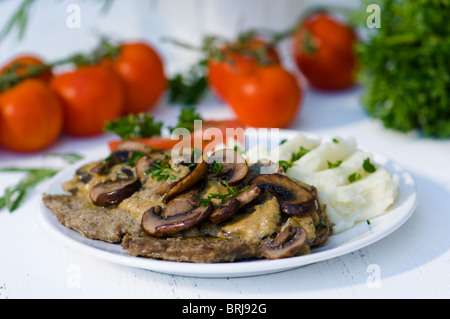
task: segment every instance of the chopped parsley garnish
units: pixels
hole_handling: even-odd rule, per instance
[[[133,151],[132,156],[128,158],[127,163],[129,165],[132,167],[134,167],[139,159],[146,155],[147,155],[147,153],[138,151]]]
[[[292,154],[291,157],[290,161],[281,160],[278,164],[283,168],[285,172],[294,165],[294,162],[298,160],[309,152],[310,150],[307,149],[301,146],[298,152]]]
[[[339,140],[338,140],[335,138],[334,137],[332,141],[334,142],[332,143],[339,144]]]
[[[215,175],[220,174],[223,168],[223,164],[221,163],[217,163],[215,160],[211,165],[212,170]]]
[[[361,174],[355,172],[355,173],[352,174],[348,176],[348,181],[351,183],[355,182],[361,179],[362,178]]]
[[[223,182],[227,188],[228,192],[227,194],[224,194],[210,193],[206,199],[201,199],[199,200],[199,204],[204,206],[206,207],[210,204],[212,199],[221,199],[222,203],[229,197],[233,197],[237,196],[238,192],[236,188],[237,187],[230,187],[228,183],[224,180]],[[244,189],[244,190],[248,188],[249,187],[245,188]]]
[[[163,180],[174,180],[177,178],[172,174],[171,174],[173,170],[172,169],[169,162],[167,161],[162,162],[161,160],[158,160],[155,164],[152,170],[148,170],[144,173],[149,174],[151,174],[153,178],[154,178],[158,181]]]
[[[368,158],[364,160],[363,167],[366,172],[370,173],[374,173],[376,170],[375,166],[370,162],[370,158]]]
[[[325,222],[321,220],[320,220],[318,224],[319,227],[328,227],[328,224]]]
[[[338,160],[337,163],[330,163],[332,162],[328,161],[328,168],[331,169],[339,167],[342,163],[342,160]]]

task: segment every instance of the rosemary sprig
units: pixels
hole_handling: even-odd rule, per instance
[[[28,192],[34,187],[43,181],[56,175],[59,171],[59,169],[35,168],[31,169],[27,168],[7,168],[5,169],[0,169],[0,172],[26,172],[27,174],[25,178],[24,178],[15,186],[6,188],[3,197],[0,197],[0,210],[5,208],[9,210],[9,212],[14,212],[19,206],[25,198]]]
[[[27,27],[29,19],[30,11],[35,4],[36,4],[36,0],[22,0],[21,4],[6,23],[0,32],[0,42],[3,40],[15,30],[17,30],[17,36],[18,40],[22,40],[25,34]],[[103,15],[104,14],[108,13],[114,2],[114,0],[98,0],[99,2],[103,2],[100,11]]]
[[[12,167],[10,168],[6,168],[0,169],[0,172],[25,173],[28,174],[14,186],[9,187],[5,189],[4,194],[0,199],[0,211],[6,208],[11,213],[17,209],[23,201],[30,190],[45,180],[55,176],[61,169],[47,168],[22,168]],[[46,156],[51,156],[60,157],[69,164],[72,164],[84,158],[83,156],[76,154],[62,154],[50,153]]]
[[[11,18],[4,26],[0,33],[0,41],[4,39],[8,35],[15,29],[17,29],[18,39],[22,39],[25,33],[28,22],[29,11],[36,1],[37,0],[23,0],[21,4]]]

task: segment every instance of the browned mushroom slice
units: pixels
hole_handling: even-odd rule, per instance
[[[201,187],[196,187],[182,193],[167,203],[164,213],[164,216],[167,217],[173,216],[178,214],[181,212],[185,212],[189,211],[194,208],[197,204],[201,193]]]
[[[254,200],[258,198],[261,192],[260,188],[256,184],[247,189],[237,195],[237,196],[227,200],[225,204],[217,209],[211,214],[210,218],[211,222],[216,223],[222,222],[230,217],[236,213],[240,208],[245,206]]]
[[[241,182],[247,175],[249,169],[246,160],[237,152],[233,150],[229,149],[222,149],[214,152],[207,160],[210,165],[214,163],[220,163],[222,166],[220,171],[214,172],[219,177],[230,185],[235,185]]]
[[[281,211],[289,215],[302,215],[316,211],[316,200],[314,194],[310,191],[297,183],[295,181],[284,175],[278,174],[263,174],[252,179],[249,183],[249,185],[257,185],[262,190],[267,190],[279,200]]]
[[[97,165],[91,169],[91,172],[95,174],[106,175],[110,169],[114,166],[122,163],[126,163],[130,155],[130,151],[118,151],[113,153],[112,153],[108,158],[102,161]]]
[[[301,250],[307,239],[307,234],[305,230],[301,227],[297,227],[285,226],[279,234],[273,239],[269,239],[263,242],[261,246],[261,252],[264,257],[268,259],[277,259],[290,257],[294,256]]]
[[[141,223],[144,230],[149,235],[157,237],[162,237],[188,229],[202,222],[210,215],[214,208],[211,202],[207,207],[200,205],[188,211],[179,213],[169,217],[164,218],[160,215],[162,212],[161,206],[153,207],[143,214]]]
[[[223,221],[227,219],[233,215],[238,211],[241,206],[240,202],[236,199],[234,198],[229,199],[224,205],[215,210],[209,217],[210,221],[214,223],[218,223]]]
[[[108,181],[95,185],[90,192],[90,197],[92,201],[95,205],[100,206],[106,207],[118,204],[125,199],[129,197],[134,193],[141,187],[141,183],[139,179],[134,178],[130,179],[118,179],[114,181]]]
[[[204,161],[200,162],[191,173],[172,185],[170,189],[163,197],[163,201],[166,203],[172,199],[179,194],[192,187],[202,180],[207,174],[209,169],[209,164]]]

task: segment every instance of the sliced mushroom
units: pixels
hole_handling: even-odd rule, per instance
[[[225,181],[230,185],[235,185],[241,182],[247,175],[249,169],[246,160],[237,152],[233,150],[229,149],[222,149],[214,152],[207,160],[210,165],[215,162],[222,164],[222,168],[220,172],[216,172],[216,175],[220,177],[224,181]]]
[[[157,237],[161,237],[186,230],[202,222],[210,215],[214,208],[211,203],[207,206],[200,205],[186,212],[179,212],[178,214],[164,218],[161,216],[162,210],[161,206],[153,207],[143,214],[141,223],[144,230],[149,235]]]
[[[214,223],[218,223],[223,221],[227,219],[233,215],[241,208],[247,205],[254,200],[258,198],[261,193],[260,189],[257,185],[253,185],[236,196],[226,201],[224,205],[220,207],[213,212],[210,217],[210,221]]]
[[[181,212],[185,212],[189,211],[194,208],[197,204],[201,193],[201,187],[196,187],[182,193],[167,203],[164,213],[165,217],[175,216]]]
[[[108,181],[95,185],[90,192],[90,197],[92,201],[95,205],[100,206],[106,207],[118,204],[125,199],[129,197],[134,193],[141,187],[141,183],[139,179],[135,178],[129,179],[118,179],[114,181]]]
[[[103,175],[107,174],[110,169],[114,166],[122,163],[126,163],[128,159],[130,156],[130,151],[119,151],[112,153],[109,157],[91,169],[91,173]]]
[[[307,238],[307,233],[303,228],[299,227],[293,227],[288,225],[284,227],[280,233],[273,239],[269,239],[263,242],[261,246],[261,252],[264,257],[268,259],[277,259],[291,257],[296,255],[302,248],[306,242]]]
[[[231,199],[227,201],[224,205],[215,210],[209,217],[210,221],[214,223],[218,223],[223,221],[227,219],[233,215],[238,211],[241,206],[241,203],[235,198],[231,198]]]
[[[179,194],[192,187],[202,180],[207,174],[209,169],[209,164],[204,161],[200,162],[202,163],[197,164],[195,168],[191,173],[172,185],[170,189],[163,197],[163,201],[166,203],[172,199]]]
[[[309,190],[295,182],[295,181],[284,175],[278,174],[263,174],[252,179],[249,183],[249,185],[257,185],[262,190],[266,190],[268,191],[279,200],[281,211],[289,215],[304,215],[315,211],[317,207],[316,204],[316,199],[313,193]]]

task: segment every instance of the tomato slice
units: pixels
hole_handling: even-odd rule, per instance
[[[143,143],[161,150],[173,148],[182,141],[187,143],[186,146],[198,146],[195,144],[200,144],[198,141],[201,141],[201,144],[202,151],[206,149],[211,150],[221,144],[226,144],[231,138],[243,144],[245,127],[241,122],[236,119],[230,119],[232,120],[219,121],[211,120],[203,121],[202,126],[201,137],[197,133],[192,135],[190,140],[184,141],[181,139],[172,139],[169,137],[136,138],[132,140]],[[123,140],[114,140],[109,142],[109,147],[112,153]],[[215,130],[208,131],[211,134],[206,134],[208,129],[217,129],[221,132],[222,136],[217,136],[213,133],[219,133]],[[234,135],[227,136],[227,128],[229,133]]]

